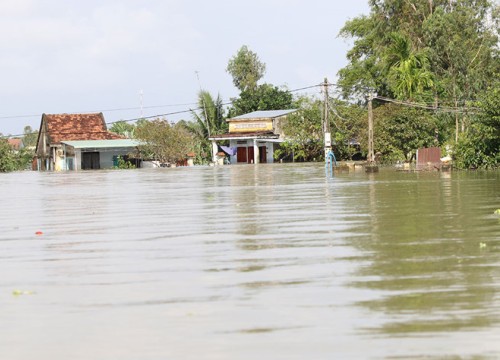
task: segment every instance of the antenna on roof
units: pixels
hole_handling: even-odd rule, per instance
[[[143,96],[144,94],[142,88],[139,92],[140,104],[140,118],[142,119],[144,117],[143,110]]]

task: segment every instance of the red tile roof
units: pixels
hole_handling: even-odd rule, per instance
[[[7,140],[9,144],[10,144],[13,149],[18,150],[22,147],[23,144],[22,139],[18,138],[10,138]]]
[[[47,132],[51,143],[57,143],[62,141],[83,140],[99,140],[122,139],[122,136],[107,131],[103,115],[102,113],[92,113],[90,114],[42,114],[42,125],[45,120]]]

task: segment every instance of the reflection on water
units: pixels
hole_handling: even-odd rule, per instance
[[[448,173],[402,173],[388,169],[374,174],[357,172],[326,179],[323,164],[264,164],[256,166],[54,173],[28,173],[0,174],[2,196],[0,246],[0,332],[0,359],[230,359],[433,358],[454,357],[500,358],[499,269],[500,219],[492,214],[500,205],[500,172]],[[32,295],[12,296],[14,289],[36,292]]]
[[[386,320],[377,328],[367,324],[366,328],[378,332],[401,336],[409,332],[445,332],[478,329],[498,324],[500,314],[497,300],[498,280],[499,225],[490,216],[499,197],[500,188],[497,174],[480,176],[461,173],[450,174],[424,173],[416,175],[416,179],[404,174],[395,180],[396,175],[384,173],[370,183],[368,211],[372,214],[372,232],[368,240],[360,239],[356,246],[362,249],[369,264],[359,269],[357,278],[351,285],[380,291],[376,299],[363,300],[358,303],[374,312],[386,314]],[[383,177],[391,175],[388,181]]]

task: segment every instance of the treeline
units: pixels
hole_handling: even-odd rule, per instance
[[[15,146],[9,142],[8,137],[4,137],[0,132],[0,172],[7,172],[31,169],[34,152],[38,135],[38,131],[34,131],[29,125],[24,128],[24,135],[16,138],[17,141]]]
[[[340,33],[342,37],[355,40],[347,55],[349,64],[339,72],[339,85],[344,99],[360,99],[361,104],[368,93],[375,93],[378,98],[396,99],[412,105],[408,106],[389,104],[384,101],[375,101],[375,150],[389,161],[401,158],[418,146],[438,145],[450,148],[457,168],[495,168],[500,164],[500,84],[499,32],[500,6],[489,0],[370,0],[370,15],[357,17],[347,22]]]
[[[290,116],[283,129],[287,139],[276,153],[277,158],[304,161],[323,160],[323,131],[324,108],[328,111],[329,126],[337,159],[350,159],[367,156],[367,99],[373,96],[374,134],[374,149],[380,162],[412,161],[419,147],[439,146],[450,154],[457,168],[497,168],[500,163],[500,64],[499,41],[500,5],[488,0],[370,0],[370,13],[347,21],[338,36],[354,41],[347,55],[348,65],[339,71],[337,84],[328,85],[330,96],[325,107],[323,96],[298,95],[285,87],[260,82],[266,71],[266,65],[247,46],[243,46],[228,62],[226,69],[240,93],[228,104],[224,104],[220,95],[215,96],[203,90],[198,93],[198,108],[191,110],[191,118],[173,124],[163,118],[152,121],[140,120],[135,124],[116,122],[110,127],[110,131],[143,140],[142,156],[163,162],[174,162],[180,160],[189,152],[195,153],[197,165],[211,162],[211,144],[208,137],[228,132],[226,119],[257,110],[300,109]]]

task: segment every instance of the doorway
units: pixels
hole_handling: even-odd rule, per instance
[[[99,169],[100,169],[100,156],[99,152],[85,152],[83,153],[82,154],[82,162],[81,166],[82,170]]]

